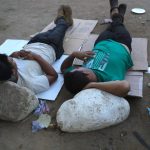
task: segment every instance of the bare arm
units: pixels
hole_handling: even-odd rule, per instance
[[[128,81],[124,80],[122,81],[117,81],[101,82],[92,82],[87,85],[86,85],[85,89],[92,88],[96,88],[107,92],[117,96],[124,97],[127,95],[130,90],[130,85]]]
[[[77,58],[81,60],[84,60],[86,58],[93,57],[94,53],[91,51],[87,51],[83,52],[79,51],[74,51],[76,52],[73,52],[70,56],[65,59],[61,66],[61,70],[63,74],[64,72],[68,67],[72,66],[74,59]]]
[[[34,58],[34,60],[38,62],[42,69],[45,73],[49,81],[49,84],[51,84],[56,81],[56,80],[58,77],[58,75],[54,68],[51,66],[53,65],[51,65],[46,61],[39,55],[35,55]]]
[[[18,58],[22,57],[20,55],[21,52],[19,51],[15,51],[17,52],[13,52],[10,56],[11,57]]]
[[[32,52],[28,51],[20,50],[22,51],[15,52],[10,55],[11,57],[20,58],[31,60],[34,60],[39,63],[40,66],[43,71],[43,73],[44,71],[49,81],[49,84],[53,83],[58,77],[58,75],[52,66],[39,55],[36,54]]]

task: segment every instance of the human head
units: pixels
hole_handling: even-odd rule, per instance
[[[94,72],[90,69],[83,67],[73,67],[73,69],[71,71],[67,72],[65,72],[64,77],[64,82],[65,86],[67,89],[69,91],[74,94],[75,94],[81,91],[88,83],[92,82],[96,82],[97,80],[97,78]]]
[[[8,56],[4,54],[0,54],[0,81],[5,81],[10,79],[13,73],[13,66],[11,62],[10,61]]]
[[[72,72],[68,72],[64,74],[64,84],[67,90],[73,94],[75,94],[82,90],[90,81],[90,80],[84,72],[78,71],[74,71]]]

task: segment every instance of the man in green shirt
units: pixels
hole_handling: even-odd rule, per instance
[[[126,96],[130,89],[130,86],[128,82],[124,80],[126,72],[133,66],[133,64],[130,53],[131,53],[131,43],[132,39],[129,33],[123,24],[124,18],[124,13],[125,15],[127,4],[120,4],[118,7],[118,0],[109,0],[111,9],[110,8],[110,13],[112,20],[111,24],[105,31],[100,34],[95,43],[94,47],[92,51],[80,52],[74,52],[62,63],[61,69],[64,74],[64,83],[66,87],[71,93],[75,94],[83,89],[92,88],[96,88],[110,93],[122,97]],[[84,64],[80,67],[72,66],[74,58],[78,58],[79,59],[84,60]]]

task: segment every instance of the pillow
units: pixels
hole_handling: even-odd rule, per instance
[[[83,132],[95,130],[100,129],[114,125],[119,123],[125,120],[128,116],[130,111],[130,107],[128,102],[123,98],[119,97],[97,89],[87,89],[80,92],[74,96],[74,98],[67,101],[62,104],[57,113],[56,120],[57,118],[57,124],[60,128],[62,131],[71,132]]]
[[[38,100],[34,94],[33,92],[28,89],[24,87],[21,87],[15,83],[11,82],[12,81],[9,81],[5,82],[1,82],[0,85],[0,119],[10,121],[18,121],[23,119],[33,111],[38,105]]]

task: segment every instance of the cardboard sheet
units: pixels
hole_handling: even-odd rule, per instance
[[[147,50],[148,40],[145,38],[132,38],[132,51],[131,55],[134,63],[134,66],[132,70],[147,70],[148,68],[147,52]]]
[[[89,20],[77,19],[73,19],[74,21],[74,23],[72,27],[69,27],[69,28],[66,33],[65,38],[74,38],[85,39],[92,31],[96,25],[98,21],[99,20]],[[44,28],[41,32],[38,32],[32,35],[29,36],[32,37],[37,34],[40,33],[45,32],[55,27],[56,25],[55,26],[54,22],[52,22]]]
[[[126,80],[130,83],[131,89],[129,93],[127,94],[130,96],[139,97],[143,97],[143,72],[133,71],[129,71],[126,76]]]
[[[0,53],[1,53],[5,54],[9,56],[11,54],[16,51],[18,51],[22,49],[24,45],[28,43],[28,41],[26,40],[10,39],[9,39],[5,40],[5,41],[0,47]]]
[[[74,19],[74,23],[73,26],[68,29],[65,36],[64,41],[63,48],[64,46],[65,54],[70,54],[74,51],[77,51],[85,40],[87,40],[87,39],[92,31],[96,25],[98,21],[99,20],[88,20],[78,19]],[[41,32],[45,32],[55,27],[55,26],[54,22],[52,22],[44,28]],[[32,37],[36,34],[32,35],[30,36]]]
[[[98,21],[99,20],[88,20],[78,19],[74,19],[74,24],[72,28],[69,28],[71,29],[67,31],[66,36],[68,38],[76,38],[83,39],[87,38],[87,37],[92,31],[96,25]]]
[[[84,44],[84,39],[69,38],[65,38],[64,41],[64,45],[63,45],[65,53],[66,54],[70,55],[73,51],[78,51],[79,50],[81,45],[82,45],[83,42]]]
[[[74,38],[85,39],[92,31],[96,25],[98,21],[99,20],[89,20],[77,19],[73,19],[74,22],[73,26],[68,29],[66,33],[66,37],[69,38]],[[45,32],[55,27],[55,26],[54,22],[52,22],[44,28],[41,32]]]
[[[50,86],[50,87],[47,91],[37,94],[37,96],[39,99],[48,100],[55,101],[55,100],[57,97],[64,83],[63,75],[62,74],[58,74],[58,78],[56,82]]]

